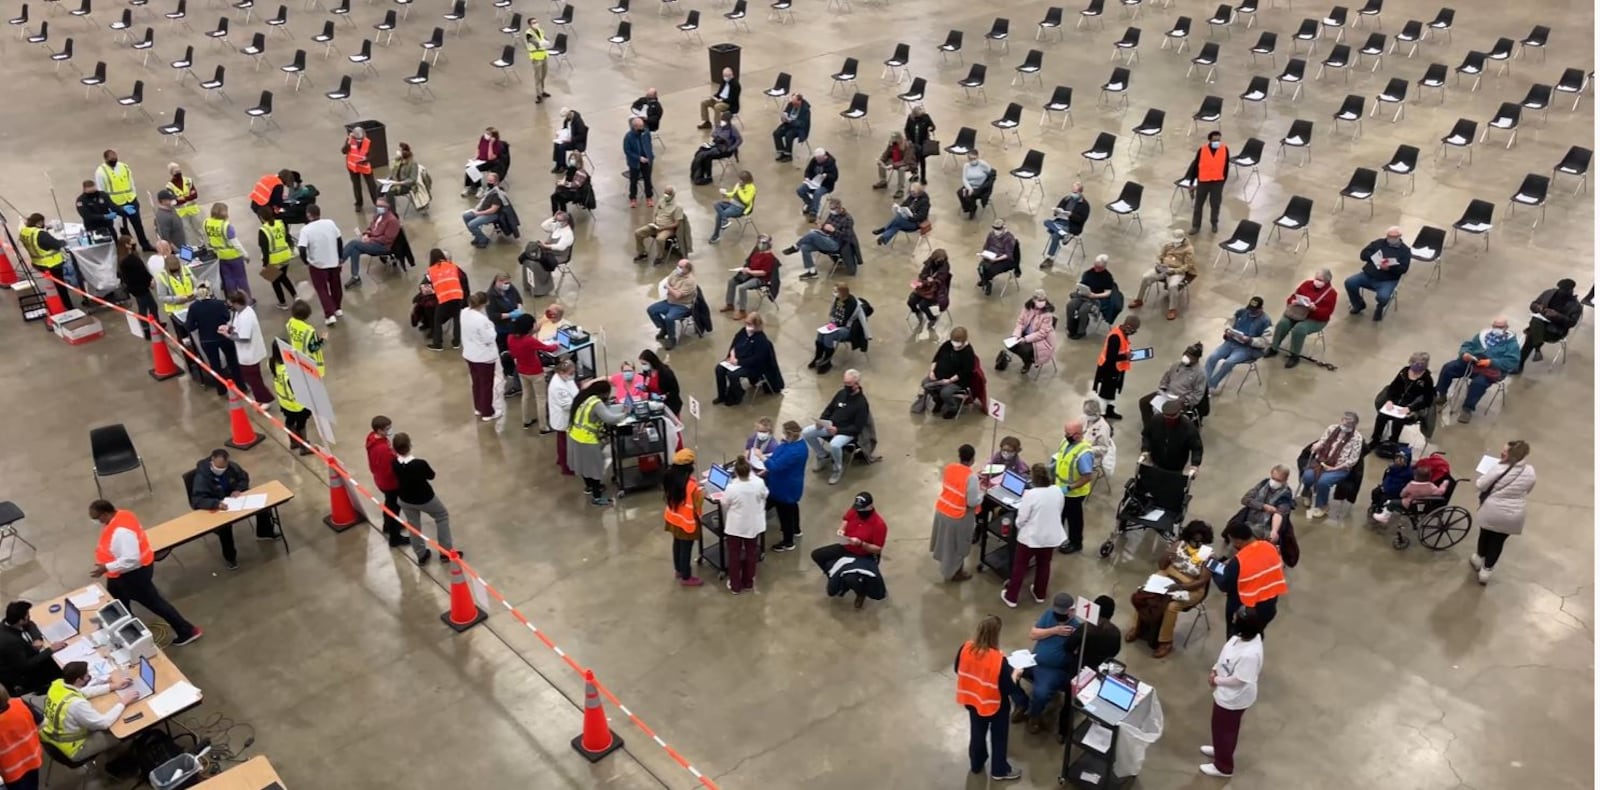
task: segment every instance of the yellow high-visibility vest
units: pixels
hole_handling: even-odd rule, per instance
[[[1067,497],[1080,497],[1087,496],[1093,486],[1093,475],[1081,475],[1076,467],[1080,456],[1091,449],[1089,444],[1080,440],[1074,444],[1070,439],[1064,439],[1056,453],[1055,484],[1063,489]]]
[[[112,202],[119,207],[133,202],[137,196],[131,171],[127,164],[120,161],[115,168],[103,164],[98,168],[108,185],[107,192]]]
[[[273,369],[274,381],[274,389],[277,401],[281,409],[285,412],[297,412],[304,411],[305,407],[295,400],[294,395],[287,371],[287,364],[279,364]]]
[[[288,233],[283,220],[274,220],[262,226],[266,233],[268,241],[267,257],[266,264],[275,266],[287,263],[292,258],[292,250],[288,241]]]
[[[180,266],[180,276],[174,277],[163,269],[158,275],[162,281],[174,295],[179,297],[190,296],[195,292],[196,286],[191,274],[187,268]],[[169,316],[186,310],[188,306],[186,303],[163,303],[162,307]]]
[[[242,257],[242,253],[231,244],[227,236],[227,232],[230,226],[228,220],[224,219],[209,218],[204,221],[203,226],[208,245],[216,253],[219,260],[234,260]]]
[[[324,341],[310,324],[296,318],[291,318],[286,323],[286,331],[293,349],[303,355],[311,359],[316,363],[319,374],[325,371],[323,352]]]
[[[200,208],[197,201],[193,201],[176,206],[175,212],[179,217],[184,218],[199,214]],[[181,198],[190,194],[194,191],[192,182],[188,177],[183,177],[179,186],[178,198]]]
[[[599,397],[591,396],[577,410],[568,429],[568,437],[577,442],[584,444],[598,444],[600,440],[600,434],[603,428],[601,420],[593,414],[594,409],[599,405],[600,401]]]
[[[535,62],[547,60],[548,54],[547,49],[549,45],[541,28],[537,26],[533,26],[524,31],[525,43],[530,59]]]
[[[39,268],[52,269],[64,263],[64,255],[62,250],[44,250],[39,247],[38,238],[43,229],[34,227],[25,226],[20,229],[20,238],[34,266]]]
[[[79,689],[67,684],[63,679],[57,679],[48,688],[44,712],[44,720],[39,730],[40,741],[54,746],[70,759],[80,751],[90,735],[87,730],[68,732],[63,730],[68,706],[74,699],[87,699]]]

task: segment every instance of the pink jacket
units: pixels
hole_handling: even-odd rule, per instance
[[[1408,507],[1418,499],[1423,498],[1439,496],[1444,493],[1446,486],[1439,483],[1413,481],[1403,488],[1400,495],[1400,499],[1403,506]]]
[[[1033,309],[1031,300],[1022,310],[1011,335],[1031,344],[1036,365],[1054,357],[1055,348],[1054,332],[1056,317],[1055,312]]]

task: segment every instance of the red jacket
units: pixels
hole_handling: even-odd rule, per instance
[[[1286,305],[1293,304],[1296,296],[1303,296],[1311,302],[1308,320],[1323,322],[1329,321],[1337,305],[1338,297],[1335,287],[1330,283],[1321,289],[1314,286],[1313,280],[1309,279],[1300,284],[1294,293],[1286,301]]]
[[[528,376],[538,376],[543,374],[542,362],[539,357],[539,352],[552,353],[559,353],[560,349],[558,345],[541,341],[533,333],[525,335],[508,335],[507,340],[507,348],[514,360],[518,374]]]
[[[374,431],[367,436],[365,443],[369,465],[375,484],[379,490],[386,493],[398,490],[399,483],[394,472],[394,465],[397,455],[393,448],[387,435]]]

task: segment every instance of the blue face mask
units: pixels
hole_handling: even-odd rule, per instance
[[[634,378],[635,375],[633,371],[622,371],[622,377],[625,382],[631,382]]]
[[[1221,141],[1209,141],[1208,144],[1209,148],[1214,151],[1219,149],[1221,146]]]

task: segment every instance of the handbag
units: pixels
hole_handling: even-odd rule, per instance
[[[937,157],[941,153],[940,143],[937,139],[929,138],[922,143],[919,147],[918,154],[923,158]]]
[[[1003,372],[1009,367],[1011,356],[1005,349],[1001,349],[998,354],[993,364],[994,370]]]
[[[1494,490],[1504,479],[1514,467],[1513,465],[1503,472],[1493,481],[1489,487],[1479,492],[1478,499],[1480,506],[1484,504],[1494,491]]]
[[[1305,320],[1309,317],[1310,311],[1309,307],[1299,304],[1291,304],[1284,311],[1284,318],[1292,322],[1297,323]]]

